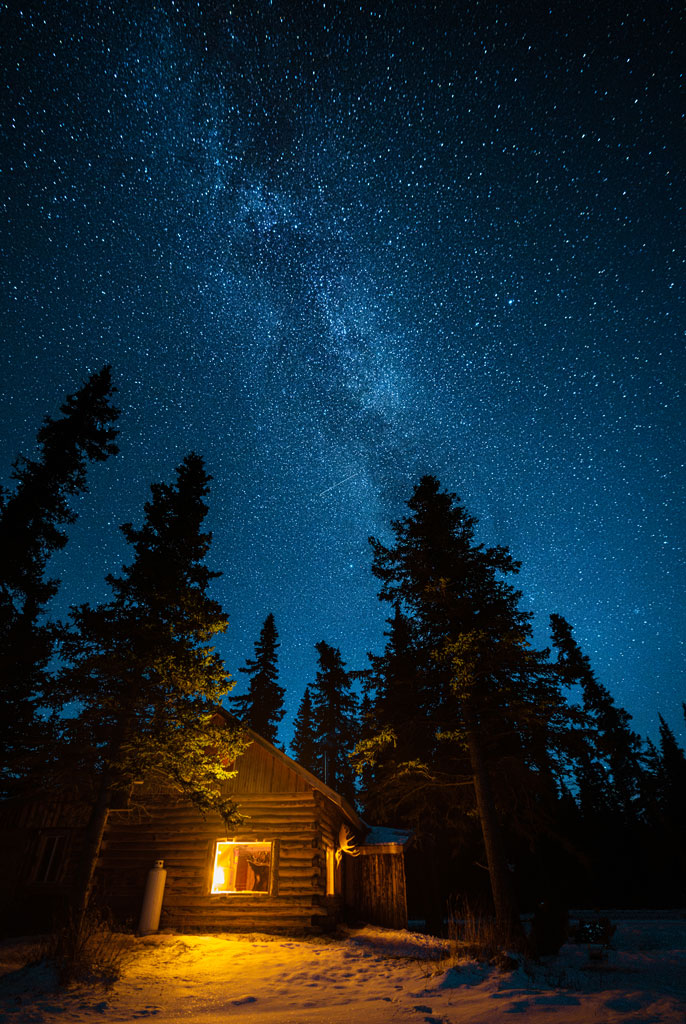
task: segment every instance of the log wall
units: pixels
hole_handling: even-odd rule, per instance
[[[132,808],[111,811],[97,868],[94,896],[118,922],[137,927],[148,872],[156,860],[163,860],[167,873],[160,926],[183,930],[293,930],[334,925],[347,910],[367,921],[390,927],[406,927],[407,918],[403,852],[369,848],[355,859],[345,854],[335,869],[334,894],[327,895],[327,848],[337,850],[342,823],[354,832],[334,793],[327,797],[316,785],[270,747],[255,740],[237,762],[237,775],[223,785],[224,794],[233,798],[247,821],[228,833],[218,814],[204,816],[170,789],[148,782],[134,788]],[[89,812],[87,804],[30,800],[0,805],[0,919],[6,933],[11,931],[15,916],[25,929],[49,927],[65,907]],[[216,841],[223,839],[272,842],[270,893],[212,894],[210,890]],[[67,834],[69,855],[60,878],[51,884],[36,884],[35,873],[43,841],[52,832]]]
[[[155,860],[162,859],[167,872],[161,926],[184,930],[263,930],[303,928],[327,924],[332,912],[325,899],[325,867],[322,875],[321,838],[322,826],[314,791],[293,793],[235,793],[246,823],[228,833],[218,815],[203,817],[191,806],[170,802],[147,805],[135,812],[113,812],[107,828],[98,869],[98,897],[120,918],[128,919],[135,928],[142,901],[147,874]],[[210,892],[215,844],[218,839],[273,842],[270,893],[214,894]]]

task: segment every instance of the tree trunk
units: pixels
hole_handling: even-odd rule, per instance
[[[93,889],[95,872],[110,811],[116,793],[121,790],[122,780],[120,773],[114,766],[118,762],[130,720],[129,715],[125,712],[122,720],[116,728],[109,744],[108,755],[100,779],[96,798],[85,830],[74,896],[73,912],[76,927],[80,932],[88,908]]]
[[[108,819],[114,791],[113,780],[110,772],[106,770],[101,781],[97,798],[92,810],[85,832],[74,897],[73,912],[76,929],[80,932],[88,907],[93,889],[95,871]]]
[[[483,753],[481,741],[473,724],[468,730],[469,753],[473,775],[477,807],[484,842],[497,925],[502,937],[507,942],[516,941],[523,939],[523,930],[517,909],[507,864],[487,766]]]

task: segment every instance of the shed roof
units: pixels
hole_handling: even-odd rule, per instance
[[[388,853],[397,854],[404,852],[404,848],[410,841],[413,835],[412,831],[392,828],[384,826],[366,826],[367,832],[363,842],[359,847],[359,853],[367,855]]]

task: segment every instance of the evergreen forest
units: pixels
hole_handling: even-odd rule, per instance
[[[539,907],[682,906],[686,903],[686,754],[661,714],[656,741],[638,736],[575,638],[573,625],[551,608],[548,648],[534,645],[532,619],[514,582],[520,567],[508,548],[477,542],[476,522],[460,498],[428,474],[415,483],[402,516],[390,524],[390,543],[370,537],[371,570],[388,613],[383,645],[362,665],[348,667],[342,651],[323,638],[316,643],[317,671],[306,683],[293,724],[290,754],[358,808],[366,821],[412,832],[407,854],[409,914],[438,930],[453,907],[468,906],[494,913],[502,934],[516,941],[521,912]],[[117,415],[110,367],[104,367],[64,401],[58,418],[45,418],[30,457],[17,457],[8,488],[0,491],[0,689],[6,713],[0,720],[0,786],[4,799],[74,785],[87,794],[93,808],[84,851],[76,913],[85,914],[107,812],[129,798],[137,779],[160,773],[190,802],[220,812],[228,828],[240,819],[240,808],[219,794],[246,744],[245,726],[280,746],[289,686],[280,678],[278,622],[269,610],[243,668],[248,690],[238,697],[215,643],[228,626],[228,616],[212,595],[211,534],[203,527],[211,499],[210,479],[201,456],[190,451],[177,467],[173,481],[152,481],[148,502],[120,527],[130,553],[127,565],[107,577],[109,600],[73,607],[66,622],[53,620],[50,605],[61,583],[50,576],[50,557],[65,546],[92,463],[117,458]],[[216,709],[228,708],[235,725],[218,727]]]

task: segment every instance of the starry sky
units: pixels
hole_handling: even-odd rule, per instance
[[[449,3],[187,0],[19,0],[0,4],[1,89],[0,262],[1,271],[0,478],[6,482],[14,455],[28,453],[40,422],[92,372],[112,362],[121,412],[120,456],[93,470],[69,544],[50,566],[64,581],[53,610],[106,598],[105,572],[118,571],[127,554],[116,526],[139,518],[151,481],[167,478],[191,448],[203,454],[214,479],[209,524],[215,537],[209,563],[224,572],[214,591],[231,618],[221,649],[233,674],[249,655],[267,612],[273,611],[281,638],[281,681],[287,688],[286,740],[304,687],[313,678],[319,639],[340,647],[349,668],[365,668],[367,650],[380,651],[387,607],[377,601],[367,537],[384,538],[422,473],[434,473],[479,518],[478,539],[508,545],[523,565],[518,581],[543,645],[551,611],[567,617],[601,680],[633,715],[636,730],[656,736],[658,710],[684,738],[684,473],[683,130],[679,4],[666,2],[459,2]]]

